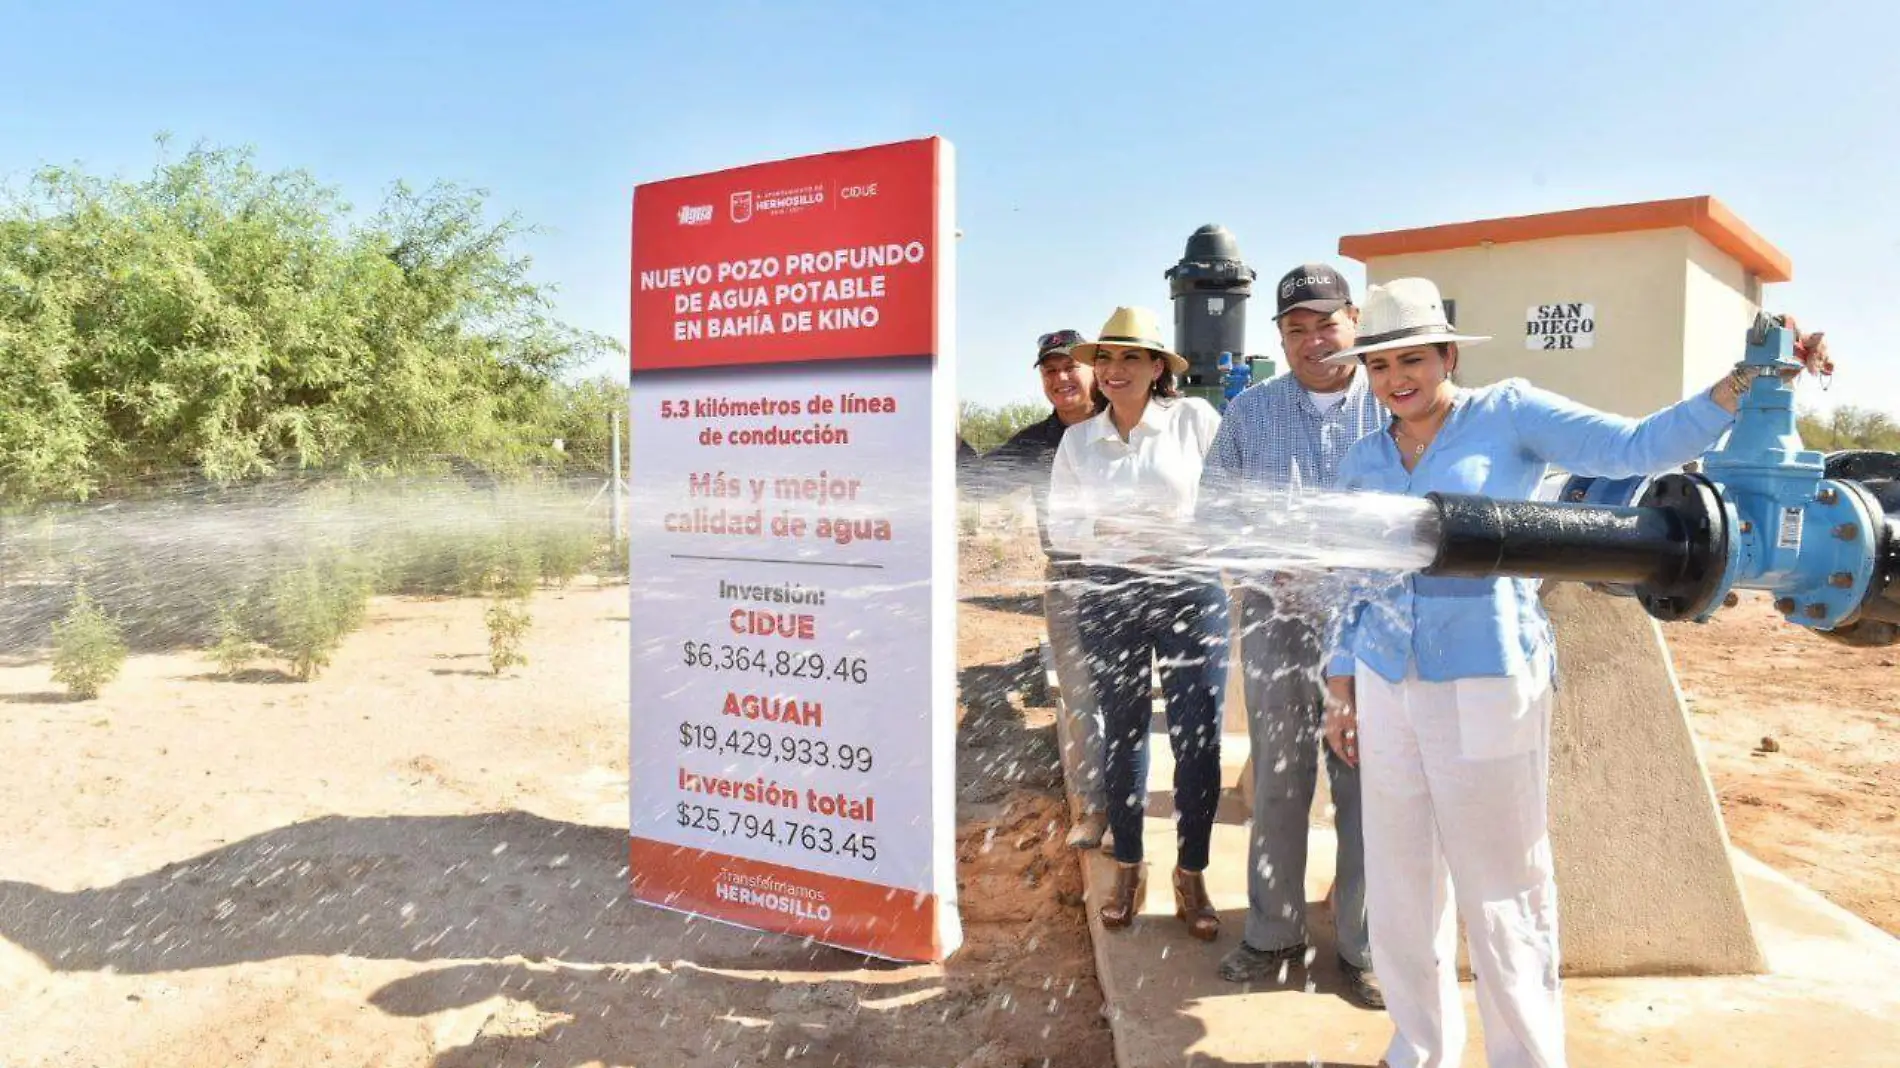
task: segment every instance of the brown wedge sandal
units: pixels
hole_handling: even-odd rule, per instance
[[[1110,889],[1108,899],[1100,909],[1100,917],[1105,928],[1119,929],[1128,927],[1141,910],[1145,899],[1146,884],[1145,877],[1146,864],[1139,862],[1133,864],[1117,862],[1115,868],[1115,879]]]
[[[1191,936],[1201,941],[1212,941],[1217,938],[1220,925],[1219,916],[1207,893],[1202,873],[1190,872],[1177,868],[1172,876],[1176,903],[1176,917],[1186,923]]]

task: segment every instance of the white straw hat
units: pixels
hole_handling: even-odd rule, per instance
[[[1181,375],[1188,371],[1189,365],[1186,359],[1170,350],[1162,340],[1158,317],[1146,307],[1122,306],[1115,309],[1103,327],[1098,341],[1077,343],[1069,353],[1077,363],[1092,362],[1098,350],[1107,345],[1142,348],[1162,358],[1173,373]]]
[[[1341,350],[1325,358],[1328,363],[1351,362],[1373,352],[1441,343],[1480,344],[1490,337],[1458,334],[1447,320],[1439,290],[1434,283],[1424,278],[1402,278],[1368,288],[1353,347]]]

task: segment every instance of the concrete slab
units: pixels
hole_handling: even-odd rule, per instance
[[[1310,967],[1293,967],[1283,981],[1239,987],[1214,974],[1219,957],[1235,944],[1244,921],[1246,834],[1244,811],[1230,790],[1216,832],[1207,885],[1224,921],[1220,939],[1212,944],[1194,942],[1174,917],[1169,875],[1175,855],[1171,808],[1167,798],[1172,771],[1164,732],[1151,736],[1150,805],[1143,846],[1151,868],[1143,917],[1129,931],[1109,932],[1095,914],[1112,876],[1112,862],[1097,851],[1085,859],[1085,877],[1097,963],[1120,1068],[1160,1066],[1376,1065],[1392,1032],[1385,1014],[1359,1008],[1340,997],[1330,921],[1323,899],[1332,866],[1334,838],[1321,819],[1313,829],[1308,875],[1309,915],[1315,952]],[[1874,1068],[1900,1062],[1900,942],[1738,851],[1732,859],[1769,971],[1761,976],[1569,979],[1565,981],[1569,1053],[1575,1065],[1719,1065],[1725,1068],[1780,1068],[1792,1064]],[[1466,1064],[1484,1064],[1472,984],[1462,983],[1469,1030]],[[1227,735],[1223,762],[1230,784],[1245,740]]]

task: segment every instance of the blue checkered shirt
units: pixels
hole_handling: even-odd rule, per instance
[[[1287,372],[1245,390],[1228,403],[1216,437],[1205,458],[1200,494],[1203,499],[1217,499],[1225,487],[1308,489],[1331,489],[1340,464],[1350,447],[1361,438],[1382,428],[1390,417],[1367,384],[1364,371],[1354,374],[1344,402],[1323,415],[1294,375]]]

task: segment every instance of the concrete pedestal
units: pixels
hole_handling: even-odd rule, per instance
[[[1668,651],[1658,625],[1634,599],[1604,595],[1574,583],[1547,583],[1542,599],[1557,632],[1559,685],[1552,732],[1550,811],[1566,975],[1614,976],[1755,973],[1765,966],[1740,893],[1718,804],[1693,737]]]

